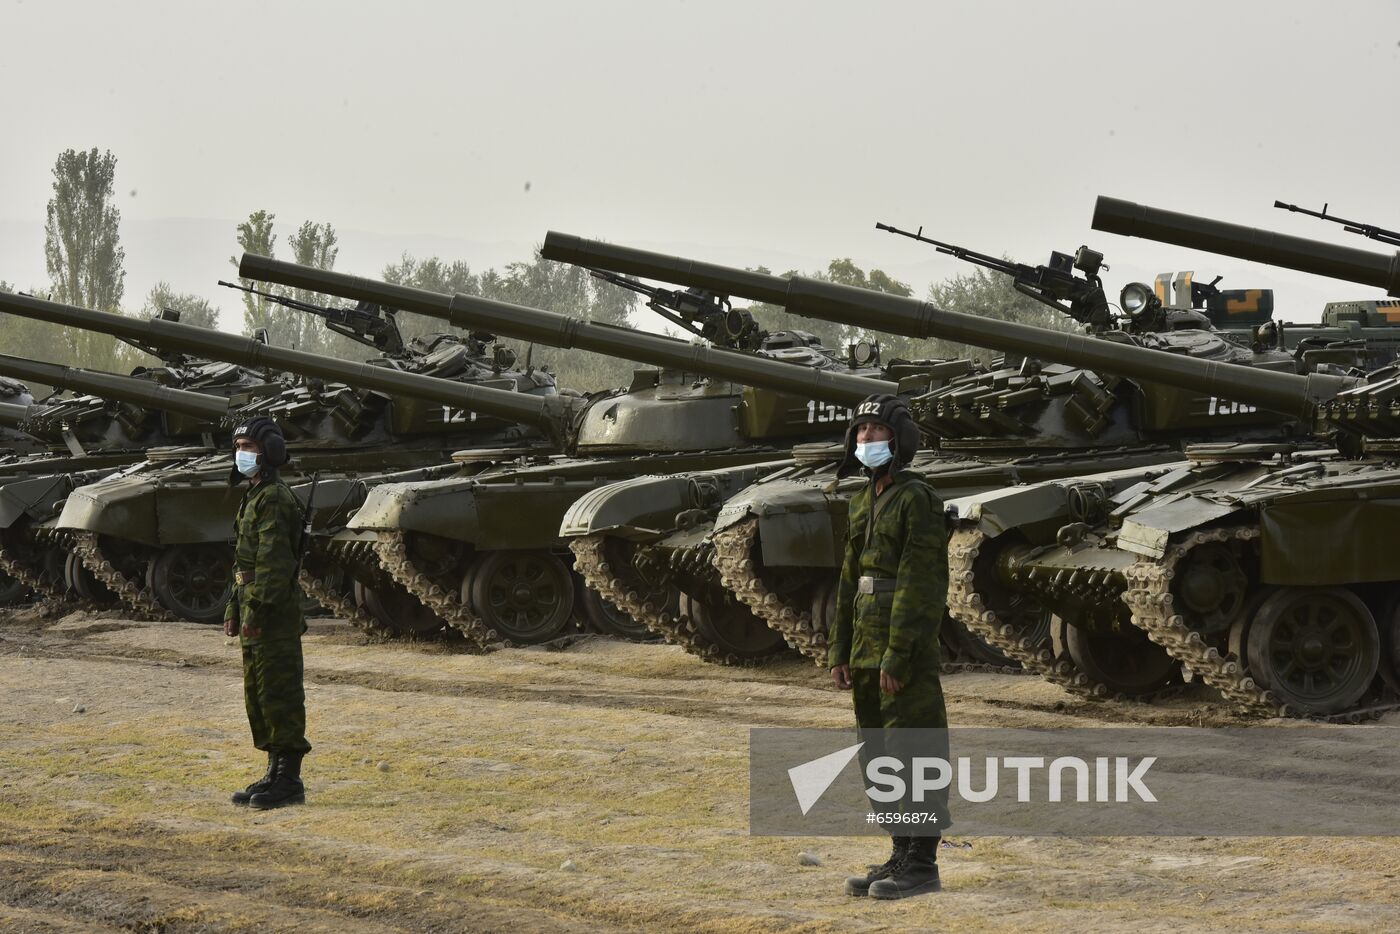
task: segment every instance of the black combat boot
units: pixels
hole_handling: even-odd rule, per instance
[[[862,897],[868,894],[872,884],[878,880],[887,878],[901,863],[910,847],[911,837],[895,836],[892,839],[892,849],[890,857],[884,864],[873,866],[867,875],[848,877],[845,884],[845,891],[848,895]]]
[[[263,776],[249,785],[243,790],[234,792],[231,797],[232,804],[243,806],[248,805],[252,796],[267,789],[272,783],[276,775],[276,768],[277,762],[275,753],[269,750],[267,754],[268,759],[267,770]]]
[[[305,803],[305,789],[299,774],[303,753],[278,752],[276,756],[277,761],[275,777],[267,788],[252,795],[249,804],[253,809],[271,809],[288,805]]]
[[[940,837],[913,837],[903,860],[884,878],[873,881],[868,890],[869,896],[876,899],[896,899],[941,891],[936,858]]]

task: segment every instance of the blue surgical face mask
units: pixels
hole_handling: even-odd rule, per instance
[[[246,477],[250,478],[259,473],[258,454],[251,451],[239,450],[235,452],[235,468]]]
[[[883,441],[864,443],[857,443],[855,451],[856,457],[867,468],[875,469],[888,463],[892,458],[892,452],[890,446],[890,441]]]

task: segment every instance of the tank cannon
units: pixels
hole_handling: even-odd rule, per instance
[[[217,425],[229,414],[230,400],[198,392],[168,387],[149,380],[36,361],[0,354],[0,374],[99,397],[138,408],[179,413]]]
[[[1093,229],[1196,249],[1385,289],[1387,295],[1400,297],[1400,252],[1390,256],[1374,252],[1146,206],[1101,195],[1096,202],[1092,223]]]

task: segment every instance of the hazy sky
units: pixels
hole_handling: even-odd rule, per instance
[[[213,281],[228,276],[234,223],[260,207],[277,213],[283,234],[304,219],[332,222],[342,234],[341,270],[373,275],[403,250],[440,253],[481,267],[523,257],[549,228],[726,262],[819,267],[836,255],[887,269],[923,288],[959,265],[872,229],[878,219],[1033,263],[1086,242],[1107,254],[1109,290],[1169,268],[1226,274],[1225,286],[1275,285],[1283,318],[1315,319],[1326,298],[1379,297],[1375,291],[1089,230],[1093,199],[1099,193],[1365,247],[1341,229],[1270,208],[1277,197],[1400,228],[1395,168],[1400,145],[1400,2],[1225,3],[667,2],[170,2],[77,3],[0,0],[0,127],[0,277],[24,286],[43,286],[42,225],[55,154],[66,147],[111,149],[117,156],[131,307],[158,277],[236,308]]]

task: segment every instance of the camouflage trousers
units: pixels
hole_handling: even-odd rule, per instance
[[[890,815],[931,811],[939,817],[935,824],[912,825],[892,819],[882,826],[895,836],[911,835],[936,836],[951,823],[947,789],[924,793],[922,803],[911,800],[908,791],[911,784],[908,764],[915,757],[939,757],[950,762],[946,730],[948,723],[938,667],[916,663],[911,677],[896,694],[881,693],[878,669],[851,669],[852,692],[859,739],[864,743],[859,754],[863,771],[874,757],[885,755],[895,756],[906,764],[900,774],[906,781],[906,796],[902,799],[888,803],[870,799],[872,809]]]
[[[306,754],[312,748],[305,738],[306,724],[302,648],[300,638],[265,641],[242,645],[245,701],[248,719],[255,747],[259,750]]]

